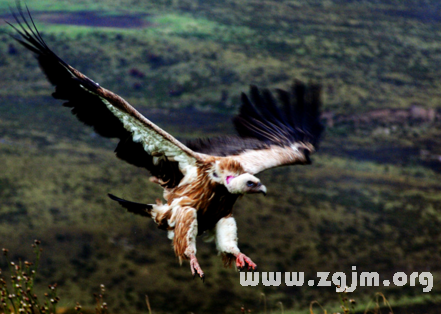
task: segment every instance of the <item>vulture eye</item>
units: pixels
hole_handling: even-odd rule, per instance
[[[256,184],[255,183],[251,181],[247,181],[246,185],[249,187],[254,187]]]
[[[213,177],[218,178],[218,176],[216,172],[213,172]]]

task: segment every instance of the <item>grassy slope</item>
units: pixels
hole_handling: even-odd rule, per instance
[[[58,41],[52,45],[70,50],[68,42],[74,37],[81,43],[81,37],[88,32],[94,32],[102,48],[94,53],[86,47],[58,53],[72,63],[82,55],[85,62],[76,64],[83,70],[87,69],[90,75],[110,87],[124,91],[126,97],[142,98],[146,92],[157,91],[161,93],[172,85],[184,85],[185,94],[176,100],[176,106],[195,105],[205,106],[211,103],[200,103],[200,95],[213,101],[219,100],[219,88],[227,90],[232,96],[251,82],[263,85],[286,84],[293,78],[320,80],[329,89],[326,95],[326,109],[346,113],[357,112],[380,107],[406,107],[415,102],[431,107],[439,107],[438,86],[439,74],[436,70],[438,62],[439,38],[440,34],[435,25],[415,19],[404,19],[387,14],[393,7],[387,7],[382,11],[367,7],[335,5],[327,7],[311,8],[307,6],[297,7],[288,3],[277,4],[245,5],[238,1],[237,10],[224,9],[209,2],[186,7],[184,2],[177,1],[180,5],[173,6],[149,5],[131,7],[134,12],[153,12],[153,26],[147,29],[118,31],[120,40],[115,40],[115,30],[101,29],[98,33],[85,27],[41,26],[41,30],[57,34]],[[135,65],[147,75],[141,82],[126,79],[122,82],[115,80]],[[153,69],[146,54],[159,54],[165,58],[169,66]],[[29,2],[29,6],[35,10],[48,8],[42,3]],[[114,73],[105,73],[108,63],[119,70]],[[104,8],[111,10],[118,8],[118,3],[109,2]],[[70,9],[95,9],[84,2],[84,6]],[[12,92],[8,85],[4,85],[2,94]],[[141,83],[141,90],[133,91],[134,83]],[[106,49],[106,58],[96,55]],[[154,85],[149,79],[154,78],[161,81]],[[148,104],[164,106],[163,101]],[[96,64],[92,69],[88,66],[92,61]],[[217,94],[213,94],[212,86],[216,86]],[[130,43],[130,51],[124,48]],[[39,77],[37,72],[31,79]],[[58,5],[50,10],[58,10]],[[12,63],[8,58],[5,63]]]
[[[64,58],[98,82],[118,92],[138,107],[169,109],[188,106],[231,113],[238,95],[250,83],[285,88],[293,77],[318,80],[325,85],[325,109],[340,113],[359,113],[373,108],[406,107],[415,102],[430,107],[439,108],[438,64],[439,34],[436,25],[395,18],[357,6],[338,5],[311,7],[289,2],[232,2],[225,8],[210,2],[168,1],[129,7],[134,11],[154,12],[153,27],[142,30],[120,30],[41,25],[48,43]],[[161,192],[147,182],[146,174],[113,159],[109,142],[94,138],[89,129],[81,127],[58,103],[40,97],[52,91],[28,54],[19,49],[18,55],[0,54],[0,66],[3,79],[0,89],[2,104],[0,116],[0,160],[5,170],[0,173],[1,218],[0,239],[8,239],[5,244],[22,257],[30,255],[22,246],[36,236],[46,245],[42,285],[57,280],[64,305],[73,307],[76,300],[87,304],[101,282],[108,286],[109,302],[115,312],[145,311],[144,294],[148,294],[155,311],[237,311],[242,303],[248,308],[258,308],[258,294],[265,291],[272,306],[281,300],[286,306],[336,298],[329,289],[294,288],[244,288],[239,286],[237,272],[223,269],[212,245],[199,244],[199,254],[208,276],[207,283],[189,282],[188,265],[178,266],[164,233],[156,230],[152,223],[126,214],[104,196],[108,191],[135,200],[152,201]],[[422,148],[424,141],[436,141],[436,125],[413,128],[400,124],[392,135],[372,137],[373,128],[361,129],[346,126],[329,130],[322,154],[315,157],[313,166],[269,171],[261,176],[271,190],[268,198],[246,197],[236,206],[241,248],[258,262],[261,271],[304,271],[311,276],[317,271],[350,271],[352,264],[360,270],[373,270],[390,276],[395,270],[439,272],[439,261],[432,249],[440,247],[439,228],[439,174],[408,161],[404,165],[368,163],[338,152],[347,147],[375,149],[398,143],[401,147]],[[170,131],[183,137],[217,133],[216,128],[201,124],[200,128],[174,125],[158,115],[159,122]],[[392,298],[411,298],[420,295],[421,287],[391,288],[385,293]],[[29,6],[36,10],[58,10],[66,7],[64,2],[28,1]],[[84,1],[68,8],[72,10],[95,9],[98,5]],[[115,12],[122,6],[119,1],[107,1],[99,7]],[[5,53],[12,41],[4,35],[0,48]],[[134,68],[145,74],[144,78],[126,75]],[[378,290],[365,288],[358,291],[357,297]],[[183,90],[180,96],[169,96],[169,89]],[[221,90],[229,94],[227,102],[220,103]],[[151,55],[162,57],[160,64],[152,61]]]

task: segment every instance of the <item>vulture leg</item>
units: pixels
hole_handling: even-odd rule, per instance
[[[252,260],[242,253],[240,251],[237,245],[237,227],[235,219],[231,216],[220,219],[216,225],[215,229],[216,245],[218,250],[222,255],[224,262],[225,266],[229,266],[235,259],[236,265],[239,270],[246,268],[254,270],[257,266]]]
[[[176,210],[175,217],[172,217],[175,226],[173,240],[173,244],[176,255],[178,256],[180,261],[183,259],[190,259],[190,266],[193,276],[197,275],[204,280],[204,273],[198,263],[196,256],[196,238],[198,233],[197,214],[196,208],[188,207],[182,207]]]

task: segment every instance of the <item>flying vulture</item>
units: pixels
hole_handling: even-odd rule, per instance
[[[93,127],[95,132],[105,137],[120,139],[115,151],[117,157],[138,167],[146,168],[152,174],[151,181],[163,186],[165,203],[158,200],[155,204],[143,204],[128,201],[109,194],[109,198],[116,201],[130,212],[152,218],[160,229],[167,230],[176,254],[180,261],[189,260],[192,274],[205,278],[196,256],[196,237],[206,231],[214,235],[216,246],[227,266],[233,263],[239,268],[255,269],[256,264],[239,250],[237,243],[237,228],[233,213],[233,206],[237,199],[244,194],[267,193],[267,189],[255,175],[264,170],[280,166],[310,163],[309,155],[315,151],[323,129],[319,120],[320,86],[313,84],[306,85],[296,81],[290,91],[278,90],[276,98],[266,89],[261,90],[251,85],[250,96],[242,93],[240,111],[233,120],[238,136],[224,136],[208,139],[197,139],[184,144],[143,116],[121,97],[99,85],[58,57],[47,45],[38,31],[28,10],[29,20],[19,6],[19,14],[14,14],[18,26],[11,25],[17,33],[13,37],[25,47],[34,53],[49,82],[55,86],[54,98],[67,101],[62,105],[71,108],[72,113],[83,123]]]

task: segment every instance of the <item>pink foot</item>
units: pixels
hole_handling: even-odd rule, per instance
[[[239,253],[236,257],[236,265],[239,270],[241,270],[245,268],[248,268],[248,270],[252,269],[255,270],[257,266],[251,259],[244,254],[243,253]]]
[[[194,278],[197,273],[199,277],[204,281],[205,276],[199,264],[195,255],[193,254],[191,254],[190,259],[190,266],[193,277]]]

